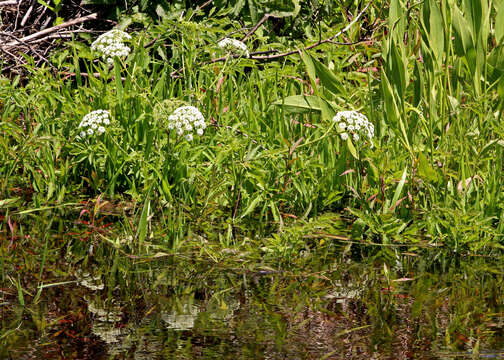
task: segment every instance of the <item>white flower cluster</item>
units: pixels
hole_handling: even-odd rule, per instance
[[[121,57],[125,57],[129,54],[131,49],[123,43],[123,42],[132,38],[128,33],[120,30],[114,29],[108,32],[101,35],[92,43],[91,48],[93,51],[97,51],[101,53],[103,59],[107,61],[108,64],[113,64],[113,58],[116,56]]]
[[[84,138],[87,136],[91,136],[95,133],[99,135],[104,133],[106,130],[105,126],[110,125],[110,115],[109,111],[105,110],[96,110],[86,114],[78,126],[83,130],[80,133],[80,137]]]
[[[245,56],[245,57],[249,57],[249,52],[247,46],[242,42],[235,39],[225,38],[220,41],[219,40],[218,46],[223,49],[230,52],[234,52]]]
[[[193,138],[192,130],[196,130],[196,134],[200,136],[203,135],[206,125],[205,120],[202,114],[196,107],[190,106],[183,106],[176,109],[168,118],[168,130],[176,129],[177,134],[180,136],[186,132],[185,139],[192,142]]]
[[[341,111],[336,114],[333,118],[333,122],[336,122],[341,129],[347,131],[340,134],[340,135],[343,140],[348,139],[350,133],[352,136],[354,141],[358,141],[363,136],[367,136],[371,142],[371,146],[373,146],[372,139],[374,136],[374,125],[368,121],[367,117],[359,112],[353,111]]]

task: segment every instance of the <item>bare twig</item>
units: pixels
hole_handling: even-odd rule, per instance
[[[6,1],[1,1],[0,3],[0,7],[7,6],[11,6],[19,4],[17,0],[8,0]]]
[[[265,14],[261,20],[240,40],[243,42],[255,32],[268,18],[274,16],[270,14]]]
[[[20,24],[23,28],[24,26],[31,14],[33,10],[35,3],[36,5],[36,0],[32,0],[32,1],[29,8],[25,14]]]
[[[202,5],[197,7],[197,11],[198,9],[200,10],[211,4],[213,1],[214,0],[209,0],[207,1],[203,4]]]
[[[74,72],[60,71],[59,74],[64,75],[63,79],[68,79],[68,78],[77,76],[78,75]],[[101,74],[97,72],[91,74],[84,72],[80,72],[79,75],[83,77],[89,77],[91,76],[95,78],[100,78],[101,76]],[[114,80],[116,76],[112,75],[109,79]],[[126,81],[126,77],[121,77],[121,81]]]
[[[41,59],[48,64],[51,68],[55,69],[55,68],[45,56],[40,53],[34,48],[29,44],[24,41],[17,39],[16,37],[9,33],[4,32],[0,32],[0,34],[11,38],[14,38],[15,40],[20,42],[35,54]]]
[[[30,41],[44,36],[51,33],[59,31],[61,29],[87,21],[92,20],[96,20],[98,17],[98,13],[94,13],[89,15],[71,20],[66,22],[38,32],[14,41],[8,43],[2,46],[5,47],[10,47],[18,45],[21,43]]]

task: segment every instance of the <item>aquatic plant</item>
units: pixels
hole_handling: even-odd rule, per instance
[[[110,112],[106,110],[96,110],[91,112],[84,116],[78,127],[82,130],[79,135],[81,138],[85,138],[87,136],[91,136],[96,133],[98,135],[105,133],[107,127],[110,123]]]
[[[348,134],[351,134],[354,141],[356,142],[363,137],[367,137],[371,144],[371,148],[373,145],[372,140],[374,136],[374,125],[369,122],[366,116],[356,111],[341,111],[336,114],[333,118],[333,122],[337,123],[339,127],[343,131],[339,136],[344,140],[348,139]]]
[[[229,38],[225,38],[218,42],[218,45],[220,48],[232,53],[235,53],[248,57],[250,56],[249,51],[246,45],[241,41],[234,39]]]
[[[205,119],[201,112],[195,107],[191,106],[183,106],[176,109],[168,118],[168,129],[172,130],[175,129],[178,136],[184,136],[187,141],[193,141],[193,129],[198,136],[202,136],[206,127]]]
[[[100,53],[102,57],[108,64],[112,64],[114,57],[124,58],[130,53],[131,49],[123,43],[126,41],[132,39],[131,35],[123,31],[117,29],[113,29],[101,35],[92,43],[91,48],[92,50]]]

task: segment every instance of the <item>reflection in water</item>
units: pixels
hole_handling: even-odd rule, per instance
[[[210,266],[182,262],[158,268],[156,264],[135,268],[124,258],[126,273],[109,289],[100,276],[87,269],[75,272],[78,285],[50,288],[42,294],[53,300],[48,308],[30,309],[31,316],[2,317],[2,326],[3,346],[9,346],[9,352],[0,350],[0,358],[32,359],[40,355],[64,353],[67,358],[120,359],[124,358],[139,359],[315,359],[409,359],[470,358],[478,354],[479,358],[502,358],[504,338],[503,276],[483,271],[473,263],[446,273],[432,272],[406,264],[399,274],[389,273],[384,277],[383,266],[328,259],[310,267],[311,272],[257,271],[238,269],[218,271]],[[157,285],[145,274],[160,272],[159,268],[171,275]],[[30,350],[31,344],[39,344]]]
[[[75,273],[75,277],[76,277],[79,284],[87,288],[92,291],[102,290],[105,288],[105,284],[103,283],[101,275],[92,276],[89,272],[84,272],[79,270]]]
[[[193,328],[195,323],[196,318],[199,312],[199,308],[194,305],[185,303],[187,304],[182,304],[181,309],[180,307],[171,311],[170,313],[162,312],[161,314],[161,318],[167,325],[167,329],[182,330],[188,330]]]

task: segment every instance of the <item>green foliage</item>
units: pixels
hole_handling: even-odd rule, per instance
[[[354,223],[352,236],[372,243],[433,244],[459,250],[481,250],[502,245],[502,127],[501,120],[504,67],[501,63],[501,4],[462,2],[411,4],[396,0],[390,2],[388,20],[370,34],[368,41],[347,46],[328,43],[279,60],[260,63],[251,58],[230,56],[216,45],[224,37],[235,37],[236,16],[252,27],[266,12],[274,18],[245,41],[251,52],[286,50],[301,38],[287,36],[268,27],[280,18],[293,22],[335,9],[347,41],[359,40],[369,24],[384,14],[376,3],[359,17],[348,21],[348,8],[313,3],[260,1],[236,2],[191,9],[183,2],[160,4],[156,11],[160,21],[153,25],[146,14],[153,9],[146,4],[121,18],[120,29],[142,25],[146,30],[134,34],[131,54],[109,65],[95,58],[87,43],[71,41],[68,48],[50,58],[61,71],[53,75],[46,69],[29,68],[33,75],[25,85],[3,81],[0,87],[2,101],[0,183],[3,208],[50,206],[103,194],[112,199],[125,196],[143,204],[138,231],[133,232],[140,244],[146,242],[150,220],[162,221],[161,210],[187,219],[172,219],[169,224],[190,224],[211,240],[231,244],[252,231],[268,236],[278,229],[283,230],[292,219],[307,219],[346,208]],[[209,125],[202,136],[190,143],[168,128],[167,117],[180,105],[192,105],[200,109]],[[343,129],[331,119],[342,110],[360,110],[377,129],[372,142],[340,138]],[[95,109],[110,110],[113,120],[106,134],[80,139],[78,126],[84,115]],[[318,25],[319,37],[334,36],[333,22],[326,19]],[[173,230],[166,242],[171,249],[179,246],[183,234]],[[314,39],[312,29],[304,32],[305,39]]]

